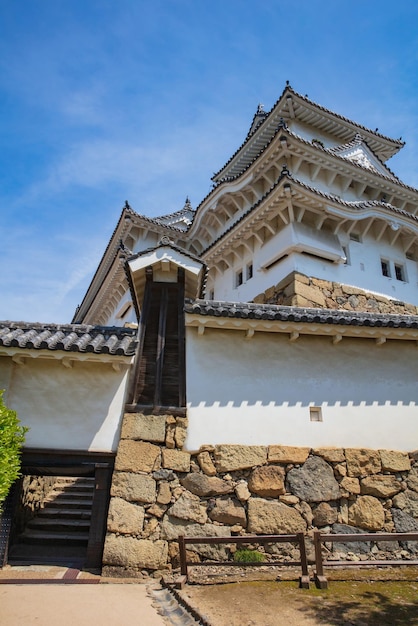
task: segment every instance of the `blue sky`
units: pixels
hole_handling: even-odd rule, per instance
[[[151,0],[0,0],[0,274],[1,280],[0,319],[68,323],[83,296],[113,230],[125,200],[138,212],[152,217],[181,209],[187,195],[195,208],[210,189],[211,178],[243,141],[258,103],[270,109],[289,80],[294,89],[322,105],[388,135],[406,140],[406,147],[387,164],[408,184],[418,188],[418,3],[414,0],[297,0]]]

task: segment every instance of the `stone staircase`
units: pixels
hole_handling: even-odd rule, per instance
[[[77,478],[57,477],[56,482],[37,513],[27,524],[24,530],[19,536],[9,552],[9,562],[19,561],[60,562],[69,558],[83,559],[86,552],[89,534],[94,487],[94,478]]]

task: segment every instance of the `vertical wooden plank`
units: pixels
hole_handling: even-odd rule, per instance
[[[299,546],[301,563],[302,575],[300,579],[300,587],[309,589],[309,578],[308,565],[306,551],[306,546],[305,542],[304,533],[297,533],[297,537]]]
[[[137,348],[134,368],[129,382],[129,386],[127,396],[127,404],[132,404],[137,403],[140,394],[139,389],[141,382],[139,374],[141,365],[145,335],[147,327],[151,298],[151,294],[153,275],[152,267],[148,267],[146,270],[146,283],[144,293],[144,298],[141,309],[141,316],[139,321],[138,338],[138,348]]]
[[[178,378],[179,382],[178,399],[178,406],[182,407],[186,406],[186,382],[185,359],[185,323],[184,304],[185,282],[185,273],[183,268],[178,268],[178,294],[177,298],[178,316]]]
[[[180,535],[178,538],[179,546],[180,564],[181,570],[181,574],[185,576],[187,581],[187,565],[186,550],[185,545],[184,536]]]
[[[95,466],[95,488],[92,505],[91,520],[88,543],[86,561],[86,567],[97,568],[101,568],[104,543],[107,527],[107,518],[110,495],[110,488],[112,472],[112,468],[106,463],[97,463]]]
[[[159,322],[158,339],[157,343],[156,364],[155,386],[154,397],[154,406],[157,407],[161,406],[162,402],[162,379],[164,359],[166,326],[168,303],[168,290],[167,285],[162,285],[161,292]]]

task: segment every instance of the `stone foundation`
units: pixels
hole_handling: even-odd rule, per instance
[[[393,451],[326,448],[316,449],[287,447],[278,445],[262,446],[219,445],[202,447],[197,453],[182,451],[187,425],[186,418],[125,414],[114,471],[103,561],[103,576],[134,576],[179,567],[177,536],[231,536],[236,535],[304,532],[308,535],[316,528],[325,532],[418,531],[418,455]],[[231,547],[204,545],[188,551],[188,560],[223,559],[235,549],[232,543]],[[412,558],[418,547],[410,542],[409,546],[400,546],[395,543],[384,546],[366,546],[370,555],[384,548],[398,553],[398,558]],[[343,552],[362,552],[363,544],[339,544],[333,548]],[[281,543],[281,547],[266,548],[287,558],[292,556],[292,549]]]
[[[399,314],[418,315],[418,307],[364,291],[356,287],[306,276],[297,272],[292,272],[278,284],[268,289],[254,298],[253,302],[260,304],[271,304],[302,307],[317,308],[340,309],[344,310],[386,314]]]

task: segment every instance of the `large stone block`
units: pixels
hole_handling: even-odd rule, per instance
[[[277,466],[271,465],[256,468],[253,470],[248,481],[248,486],[250,491],[262,497],[276,497],[285,493],[284,476],[284,468]]]
[[[220,498],[215,501],[215,506],[210,510],[209,515],[210,519],[223,524],[232,525],[238,524],[244,528],[246,528],[247,520],[244,507],[238,502],[230,498]]]
[[[302,500],[308,502],[317,502],[335,500],[340,497],[340,492],[338,482],[336,481],[332,467],[324,461],[321,457],[314,456],[309,458],[302,467],[290,470],[287,475],[287,480],[288,490],[297,496]]]
[[[115,469],[119,471],[134,472],[149,472],[159,469],[161,464],[161,449],[157,446],[149,443],[131,440],[120,440],[115,463]]]
[[[189,492],[184,492],[167,512],[170,516],[189,521],[193,521],[201,524],[205,524],[207,520],[206,508],[201,505],[199,497]]]
[[[161,537],[169,541],[177,540],[179,536],[196,537],[217,537],[231,537],[231,529],[225,526],[218,526],[210,523],[202,524],[188,522],[184,520],[166,515],[163,520],[161,527]]]
[[[215,448],[214,454],[216,467],[219,472],[227,472],[250,468],[260,465],[263,465],[267,459],[267,448],[264,446],[244,446],[230,444],[232,445],[220,445]]]
[[[190,461],[191,457],[190,453],[185,452],[180,450],[172,449],[162,449],[162,467],[180,472],[190,472]]]
[[[124,534],[140,534],[143,529],[144,517],[144,507],[130,503],[120,498],[112,498],[110,502],[107,525],[109,532]]]
[[[415,466],[411,471],[408,476],[407,478],[407,482],[408,488],[416,492],[418,492],[418,466]]]
[[[396,451],[384,450],[379,450],[383,472],[384,471],[395,472],[409,471],[411,467],[410,459],[407,453],[400,452]]]
[[[325,307],[325,299],[324,295],[320,289],[315,287],[304,284],[300,282],[294,282],[294,288],[295,294],[302,297],[320,307]]]
[[[313,514],[313,522],[315,526],[321,527],[331,525],[336,522],[338,517],[338,513],[336,505],[331,505],[326,502],[322,502],[314,509]]]
[[[248,531],[261,534],[292,534],[298,532],[305,532],[306,528],[306,523],[301,514],[295,509],[280,502],[258,498],[251,498],[248,502]]]
[[[131,502],[135,502],[154,503],[156,500],[156,483],[153,478],[145,475],[122,472],[115,472],[113,476],[111,491],[111,495],[115,497],[119,497]]]
[[[310,448],[304,447],[283,446],[277,445],[270,445],[268,449],[268,461],[272,463],[291,464],[296,464],[294,465],[303,464],[307,459],[310,452]]]
[[[168,547],[167,542],[162,540],[154,541],[121,536],[108,535],[105,542],[103,558],[103,564],[128,568],[143,569],[143,568],[155,570],[167,567]]]
[[[318,448],[313,450],[314,455],[322,457],[326,462],[341,463],[345,461],[344,449],[340,448]]]
[[[375,450],[365,449],[352,449],[346,448],[345,452],[348,476],[353,477],[358,477],[372,475],[380,472],[382,468],[380,456],[379,452]]]
[[[122,439],[130,439],[141,440],[159,443],[163,443],[165,440],[166,416],[144,415],[140,413],[126,413],[123,422],[121,435]]]
[[[216,477],[210,477],[196,472],[189,474],[183,479],[181,480],[181,484],[187,489],[194,494],[203,497],[220,495],[232,493],[234,489],[233,483],[229,481],[226,481]]]
[[[385,514],[383,506],[378,499],[372,496],[367,495],[363,496],[359,496],[354,503],[349,505],[348,517],[349,524],[366,530],[375,531],[382,530],[385,522]]]
[[[401,491],[402,487],[401,483],[393,476],[387,475],[371,475],[373,476],[368,476],[361,480],[361,493],[363,494],[370,495],[382,498],[389,498],[395,495]]]

